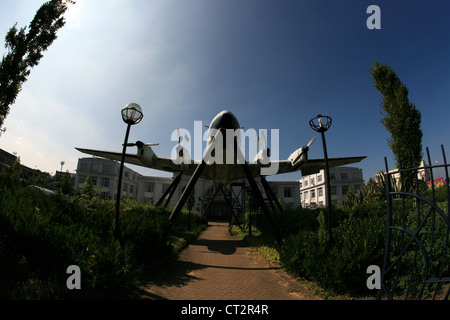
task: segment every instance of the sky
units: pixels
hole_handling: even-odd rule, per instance
[[[78,159],[89,156],[76,151],[75,147],[121,152],[126,128],[119,111],[132,101],[141,105],[144,115],[142,121],[131,128],[129,141],[157,142],[161,144],[152,148],[159,156],[170,156],[176,142],[171,140],[172,132],[180,127],[193,132],[195,120],[207,125],[217,113],[225,109],[234,113],[244,129],[279,129],[279,158],[284,159],[316,135],[307,123],[318,114],[329,115],[333,120],[331,128],[325,134],[329,157],[368,156],[355,166],[362,168],[365,181],[384,168],[384,156],[388,159],[390,169],[396,165],[387,141],[390,135],[381,122],[381,95],[374,86],[369,70],[374,61],[389,64],[409,90],[409,99],[422,113],[423,148],[429,147],[432,161],[442,163],[441,145],[450,150],[449,120],[450,90],[450,1],[314,0],[131,0],[78,0],[65,12],[66,24],[58,33],[58,37],[45,53],[38,66],[33,68],[3,125],[7,129],[0,137],[0,148],[20,156],[22,164],[54,174],[64,160],[63,171],[75,172]],[[26,0],[0,1],[0,34],[4,35],[17,22],[18,27],[28,26],[38,8],[46,1]],[[366,22],[372,15],[365,10],[371,5],[379,6],[381,29],[369,29]],[[309,158],[323,158],[322,142],[319,135],[309,151]],[[133,169],[145,175],[171,176],[160,171],[129,165]],[[292,180],[302,178],[298,172],[276,176],[273,180]],[[6,49],[2,45],[0,53],[3,57]],[[129,153],[137,152],[135,148],[128,148]]]

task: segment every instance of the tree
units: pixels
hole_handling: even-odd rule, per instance
[[[375,87],[383,94],[382,107],[382,122],[386,128],[391,134],[388,143],[395,157],[397,168],[409,168],[418,167],[423,157],[422,146],[421,113],[415,106],[409,102],[408,95],[408,89],[400,80],[393,70],[388,66],[375,61],[374,65],[371,66],[370,71],[372,77],[375,82]],[[405,181],[406,186],[411,186],[411,181]]]
[[[191,227],[191,211],[193,208],[195,204],[195,188],[194,188],[189,195],[186,201],[186,206],[188,210],[188,231],[190,231]]]
[[[15,102],[17,96],[22,89],[22,85],[27,79],[33,67],[39,64],[40,59],[43,57],[43,53],[53,42],[57,38],[56,34],[59,29],[64,26],[65,22],[63,15],[67,9],[69,3],[73,4],[76,2],[69,0],[52,0],[43,4],[38,10],[28,28],[17,29],[17,23],[7,32],[5,39],[5,47],[8,51],[3,57],[0,66],[0,128],[10,110],[10,106]]]
[[[14,162],[11,169],[13,176],[17,178],[17,179],[21,177],[22,173],[22,169],[20,157],[17,157]]]
[[[94,197],[96,197],[96,189],[91,180],[89,176],[84,183],[83,187],[82,192],[83,195],[87,196],[87,198],[91,199]]]
[[[62,176],[59,183],[60,183],[60,190],[62,194],[64,194],[71,195],[73,192],[73,186],[72,179],[69,172],[67,170],[66,173],[62,175]]]

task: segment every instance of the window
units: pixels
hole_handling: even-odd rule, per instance
[[[97,185],[97,177],[90,177],[91,183],[94,187],[95,186]]]
[[[319,183],[323,181],[323,179],[322,175],[318,175],[317,178],[317,182]]]
[[[318,191],[318,197],[322,197],[323,195],[323,188],[319,188]]]
[[[79,183],[84,183],[86,180],[86,176],[82,175],[80,175],[79,178]]]
[[[145,192],[154,192],[154,182],[146,182],[145,185]]]
[[[315,198],[315,190],[311,190],[311,199]]]
[[[308,185],[308,181],[306,178],[304,182],[305,186],[306,188]]]
[[[144,202],[149,203],[153,203],[153,201],[154,201],[152,197],[144,197]]]
[[[88,163],[86,161],[82,161],[84,162],[81,162],[80,167],[80,171],[87,171],[88,169]]]
[[[99,162],[94,160],[93,159],[92,164],[91,171],[94,172],[99,172],[99,167],[100,169]]]
[[[334,173],[330,173],[330,180],[336,180],[336,174]]]
[[[102,178],[101,181],[101,186],[104,187],[109,187],[110,179],[108,178]]]
[[[336,195],[337,193],[337,187],[335,186],[331,186],[331,195]]]
[[[341,175],[341,180],[348,180],[348,176],[347,172],[342,172]]]
[[[107,200],[111,197],[109,197],[109,193],[107,192],[102,192],[101,195],[101,199],[103,199]]]
[[[112,164],[108,162],[104,162],[103,165],[103,173],[113,173],[113,169]]]
[[[130,172],[127,170],[125,170],[124,174],[125,178],[129,178],[129,176]]]
[[[131,185],[129,187],[129,192],[133,194],[134,192],[134,187],[135,186]]]
[[[284,188],[284,197],[288,198],[291,197],[291,188],[286,188],[288,187]]]
[[[169,184],[162,184],[162,193],[165,193],[168,189],[170,186]]]
[[[128,185],[129,184],[125,183],[123,185],[123,190],[124,192],[128,192]]]
[[[311,178],[311,185],[315,185],[315,178]]]
[[[304,194],[304,200],[307,200],[308,198],[308,191],[305,191]]]
[[[346,195],[349,189],[349,186],[347,185],[343,185],[342,188],[342,194],[345,195]]]

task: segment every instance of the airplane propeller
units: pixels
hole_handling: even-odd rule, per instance
[[[127,143],[126,146],[129,147],[137,146],[138,148],[142,148],[144,146],[156,146],[160,144],[158,143],[144,143],[140,141],[138,141],[134,143]]]
[[[303,151],[307,151],[305,152],[309,151],[309,147],[310,147],[317,137],[318,136],[314,136],[308,143],[307,146],[303,147],[302,150]]]
[[[265,131],[261,131],[262,137],[260,141],[260,144],[262,144],[264,149],[268,150],[267,151],[267,157],[270,157],[270,148],[267,148],[267,143],[266,138],[264,132]],[[259,139],[259,136],[258,137]]]
[[[309,148],[315,140],[316,138],[316,136],[309,141],[307,145],[303,147],[298,149],[292,153],[288,159],[289,160],[290,160],[293,166],[295,166],[300,163],[301,159],[307,160],[308,156],[307,154],[309,150]]]

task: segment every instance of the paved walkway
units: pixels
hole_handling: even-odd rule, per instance
[[[257,253],[246,247],[244,241],[236,235],[231,235],[228,231],[228,223],[216,222],[210,222],[208,228],[200,235],[198,239],[182,252],[178,260],[146,283],[140,287],[140,295],[142,299],[163,300],[289,300],[320,299],[311,292],[284,272],[279,266],[269,262]]]

